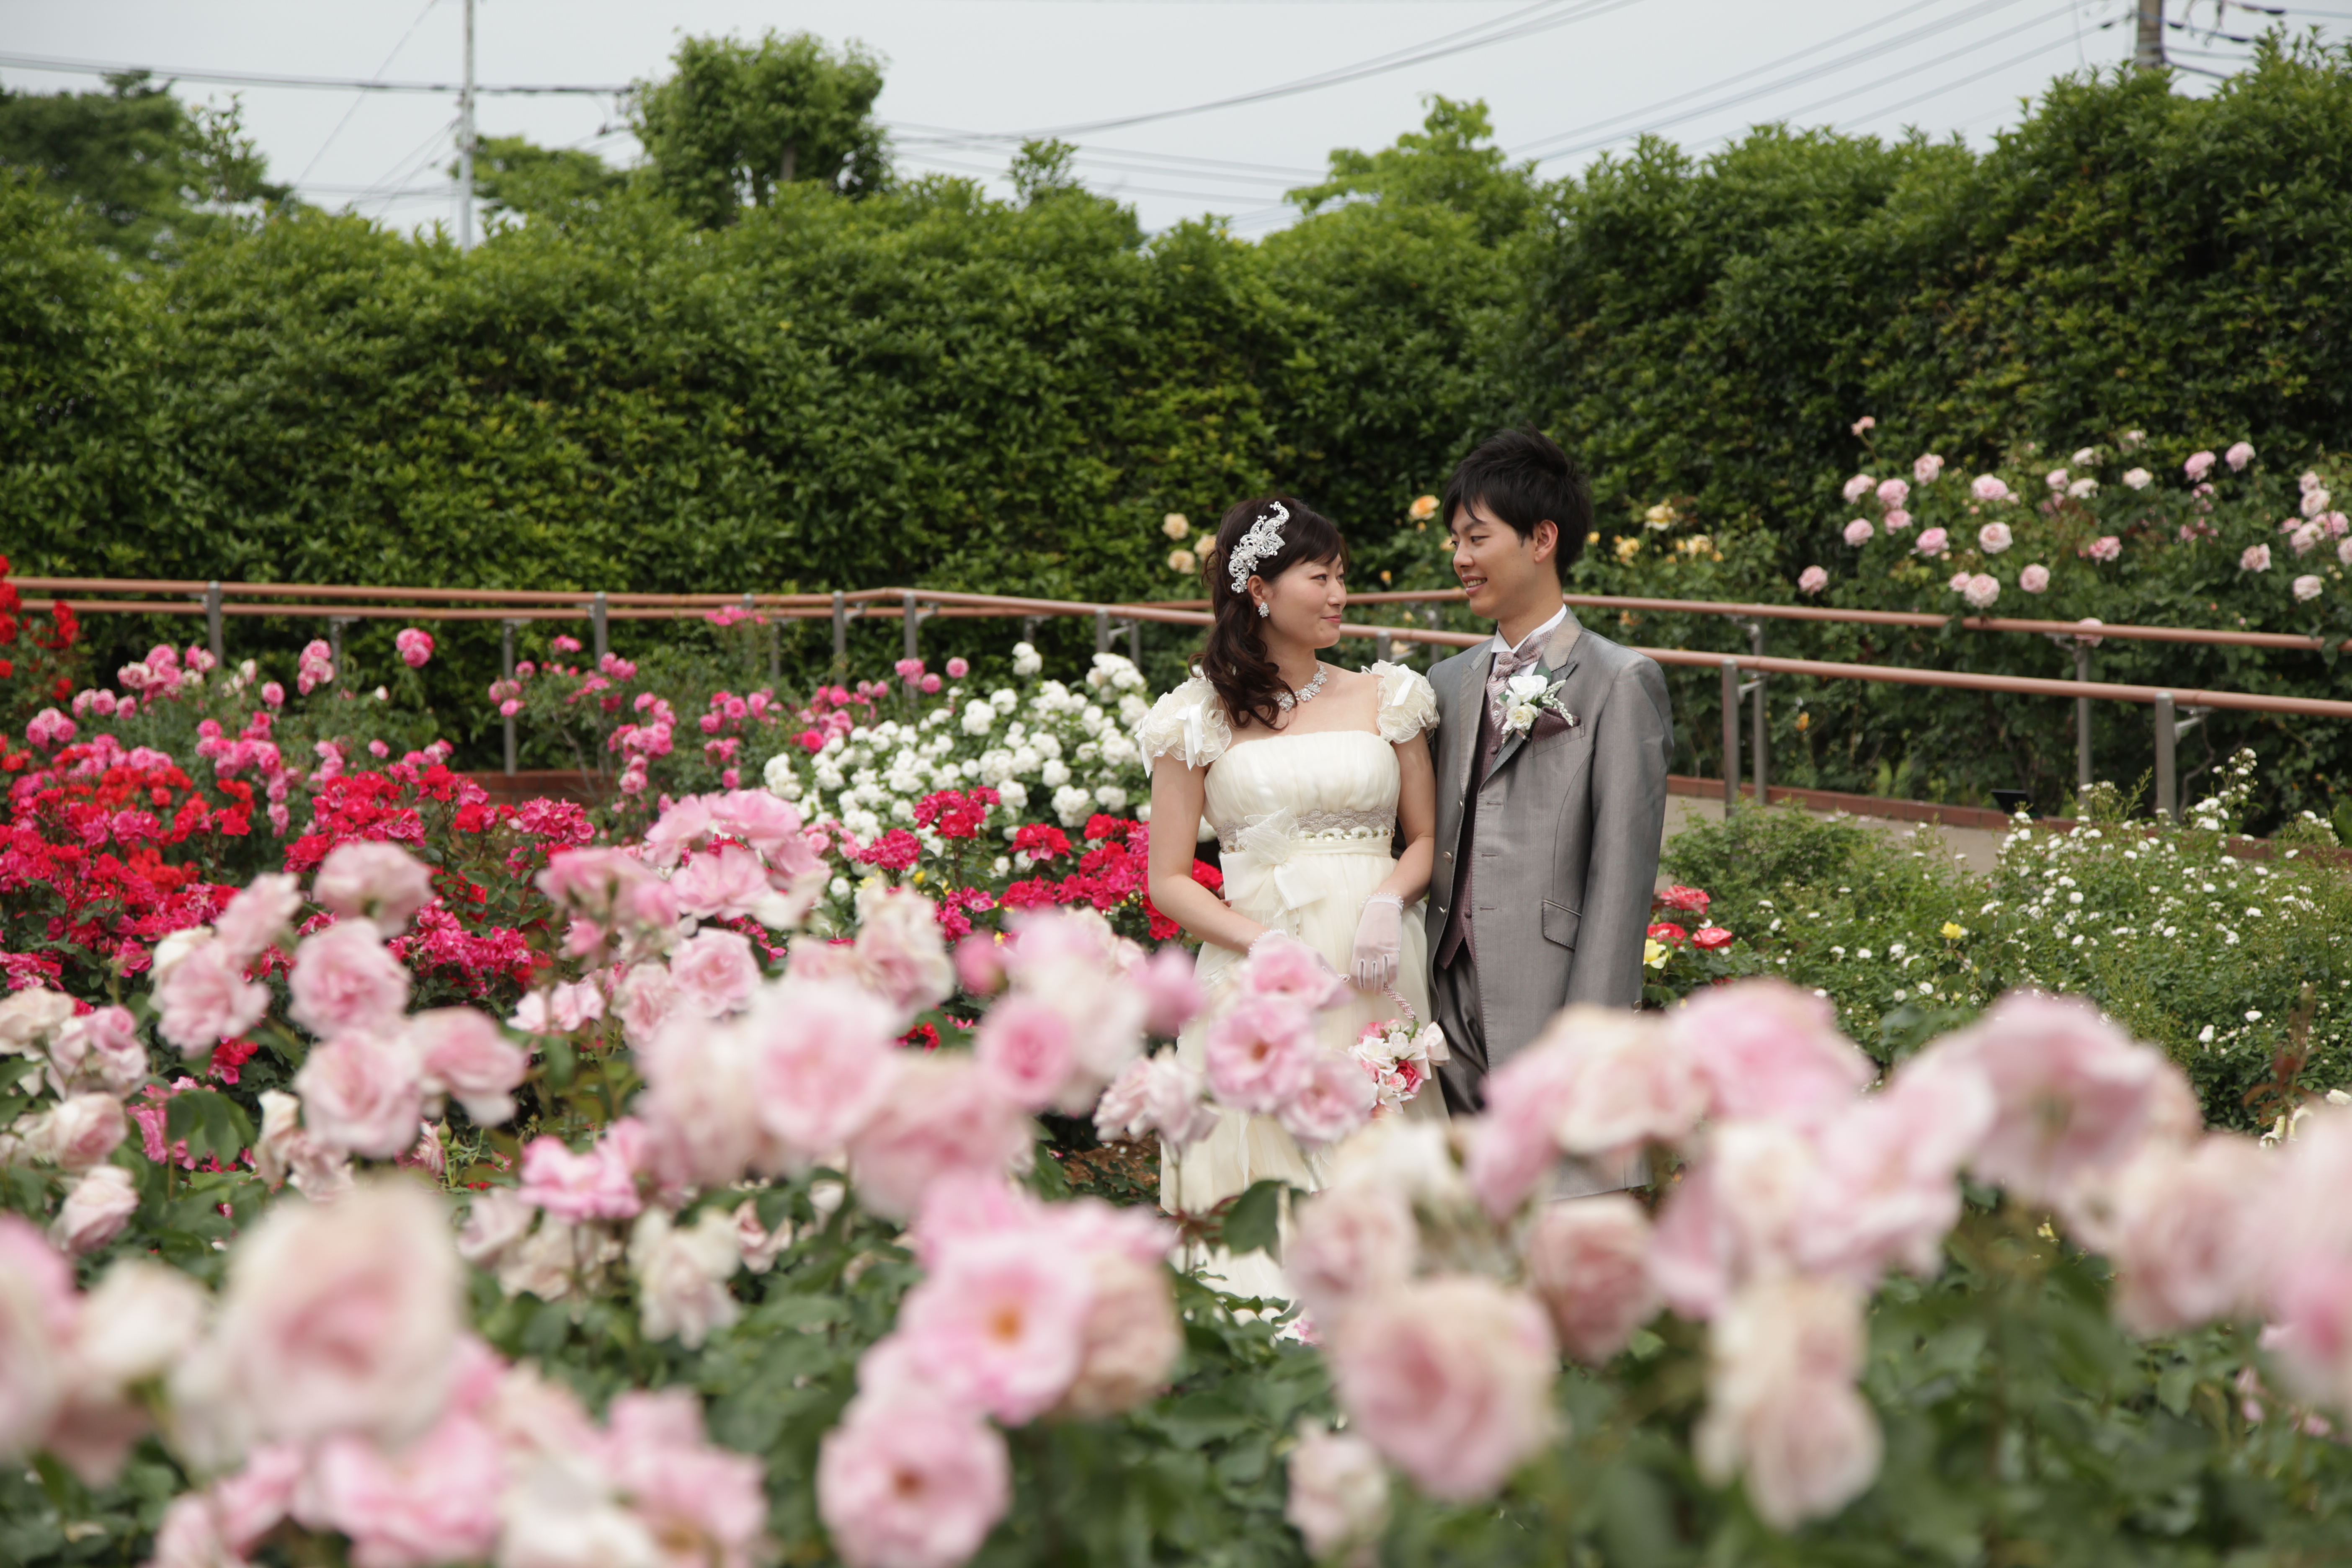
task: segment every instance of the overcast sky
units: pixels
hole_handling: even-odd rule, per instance
[[[1381,147],[1420,122],[1423,94],[1486,100],[1502,146],[1562,174],[1653,129],[1700,152],[1769,120],[1892,136],[1908,126],[1986,145],[2053,76],[2128,59],[2133,0],[908,0],[816,4],[797,0],[477,0],[479,82],[613,87],[661,73],[679,36],[810,30],[830,40],[860,39],[886,58],[887,83],[877,110],[891,126],[900,166],[985,176],[1001,194],[1013,137],[1056,131],[1086,149],[1077,168],[1090,186],[1132,202],[1148,229],[1210,211],[1255,234],[1288,221],[1282,191],[1318,176],[1332,147]],[[464,0],[0,0],[0,81],[39,92],[97,87],[92,78],[26,68],[26,57],[180,70],[432,82],[458,79]],[[194,102],[237,93],[273,173],[320,205],[355,208],[402,228],[455,218],[449,164],[455,96],[181,82],[177,90]],[[2249,55],[2242,37],[2273,20],[2352,37],[2352,0],[2169,0],[2169,42],[2184,68],[2227,73]],[[617,164],[639,155],[612,95],[485,97],[479,132],[593,149]],[[1192,113],[1168,113],[1329,77],[1348,79]],[[2210,91],[2212,77],[2186,75],[2180,91]]]

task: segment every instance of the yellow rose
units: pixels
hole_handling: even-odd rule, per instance
[[[1408,508],[1408,517],[1416,521],[1425,521],[1435,515],[1440,504],[1437,496],[1425,494],[1415,499]]]
[[[1948,921],[1943,925],[1940,931],[1941,936],[1948,941],[1960,940],[1969,934],[1967,929],[1953,921]]]
[[[1671,951],[1663,943],[1654,939],[1645,938],[1643,956],[1643,962],[1648,967],[1661,969],[1664,967]]]
[[[1621,563],[1630,564],[1642,548],[1642,541],[1639,536],[1622,537],[1616,542],[1615,553]]]
[[[1181,541],[1189,535],[1190,525],[1185,514],[1171,512],[1165,516],[1162,525],[1162,532],[1171,540]]]
[[[1179,548],[1170,552],[1167,559],[1169,567],[1176,573],[1189,574],[1196,571],[1197,562],[1193,552],[1186,549]]]

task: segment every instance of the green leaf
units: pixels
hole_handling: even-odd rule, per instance
[[[1283,1204],[1290,1184],[1277,1180],[1268,1179],[1255,1182],[1235,1199],[1225,1215],[1223,1233],[1225,1247],[1235,1255],[1262,1250],[1274,1257],[1278,1250]]]

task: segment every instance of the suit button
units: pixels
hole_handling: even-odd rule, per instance
[[[1441,858],[1445,860],[1450,861],[1453,858],[1453,852],[1452,851],[1443,852]]]

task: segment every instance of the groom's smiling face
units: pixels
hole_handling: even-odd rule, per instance
[[[1540,603],[1547,616],[1559,605],[1559,585],[1555,561],[1559,529],[1549,521],[1539,522],[1527,537],[1491,511],[1481,500],[1461,506],[1448,521],[1454,567],[1465,590],[1470,609],[1483,619],[1504,621]]]

